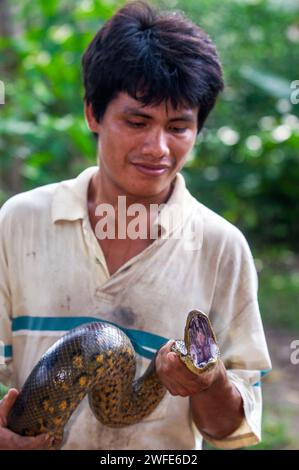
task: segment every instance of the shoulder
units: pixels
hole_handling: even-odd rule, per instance
[[[193,198],[194,200],[194,207],[196,207],[196,218],[200,220],[202,226],[204,241],[212,245],[218,246],[222,245],[231,246],[240,246],[247,250],[248,246],[247,240],[241,230],[223,217]]]
[[[0,210],[0,223],[8,223],[11,221],[18,222],[18,220],[22,220],[30,218],[33,216],[40,216],[50,210],[53,197],[57,187],[61,183],[54,183],[23,192],[13,196],[4,203]]]
[[[230,241],[234,243],[238,243],[243,244],[247,242],[244,235],[238,227],[234,225],[223,217],[213,211],[205,206],[201,205],[203,209],[204,225],[206,232],[208,236],[224,238],[227,242]]]
[[[200,223],[202,232],[202,243],[203,249],[214,254],[216,254],[226,257],[232,255],[236,256],[237,254],[251,257],[251,252],[247,241],[241,230],[230,222],[200,202],[193,198],[194,210],[194,218],[196,226]]]

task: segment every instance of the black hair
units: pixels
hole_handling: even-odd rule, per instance
[[[87,104],[91,104],[95,119],[100,122],[109,103],[121,92],[125,92],[145,105],[156,105],[169,100],[175,109],[180,105],[191,107],[199,106],[198,121],[198,133],[215,103],[219,92],[223,90],[222,69],[215,46],[207,34],[198,26],[177,12],[162,12],[142,1],[136,1],[128,4],[117,11],[96,34],[84,53],[82,61],[85,94],[84,98]]]

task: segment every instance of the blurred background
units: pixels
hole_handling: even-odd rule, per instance
[[[260,281],[260,305],[274,370],[263,379],[264,406],[263,441],[256,449],[299,449],[299,365],[291,363],[291,343],[299,337],[299,125],[299,0],[159,0],[151,2],[165,8],[180,10],[205,29],[217,45],[224,68],[226,88],[208,121],[184,170],[188,186],[194,196],[240,228],[246,236],[253,252]],[[84,123],[80,60],[84,49],[100,26],[125,2],[118,0],[0,0],[0,102],[5,86],[5,103],[0,105],[0,206],[13,194],[49,183],[74,177],[86,167],[95,164],[95,142]]]

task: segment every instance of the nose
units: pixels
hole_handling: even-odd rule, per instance
[[[162,129],[156,129],[148,132],[143,143],[142,150],[142,154],[145,156],[150,157],[154,159],[158,159],[169,156],[170,153],[168,140],[165,131]]]

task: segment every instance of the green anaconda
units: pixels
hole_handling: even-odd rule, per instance
[[[136,362],[134,349],[129,339],[123,331],[111,324],[100,322],[93,322],[78,327],[71,330],[54,344],[42,357],[27,379],[8,417],[8,428],[21,435],[33,436],[46,432],[54,437],[54,448],[60,448],[63,438],[63,430],[69,418],[87,393],[90,407],[98,420],[107,426],[120,427],[136,423],[151,413],[162,399],[166,391],[155,372],[155,363],[154,358],[141,378],[135,379]],[[191,371],[195,373],[202,373],[215,364],[218,360],[219,352],[215,336],[207,316],[201,312],[191,311],[188,316],[185,328],[184,341],[176,341],[172,348]]]

